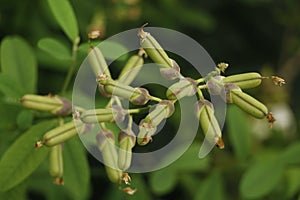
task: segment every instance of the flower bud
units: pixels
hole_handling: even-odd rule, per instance
[[[118,155],[115,147],[115,143],[114,136],[113,132],[107,129],[104,129],[97,134],[96,137],[98,145],[98,148],[102,154],[103,160],[105,167],[107,175],[111,182],[116,183],[118,183],[121,179],[122,173],[118,168]]]
[[[54,183],[58,185],[62,185],[64,183],[63,180],[63,161],[62,148],[62,144],[58,144],[50,148],[50,161],[49,159],[50,165],[50,174],[53,178],[54,176]]]
[[[224,144],[222,138],[222,133],[217,120],[214,114],[214,109],[212,103],[206,100],[201,100],[196,103],[196,114],[200,121],[200,124],[205,135],[205,139],[210,143],[213,144],[217,144],[217,145],[220,149],[224,149]]]
[[[224,83],[233,83],[242,89],[245,89],[252,88],[256,87],[260,85],[262,81],[262,78],[260,74],[255,72],[250,72],[252,73],[246,73],[234,75],[228,76],[223,78],[222,81]]]
[[[22,97],[20,101],[23,107],[35,110],[44,111],[52,113],[52,114],[62,116],[69,115],[71,111],[72,107],[72,105],[70,101],[57,95],[52,96],[50,95],[44,96],[29,94],[27,94]]]
[[[128,134],[126,132],[122,131],[119,134],[118,138],[120,150],[119,151],[118,164],[119,168],[123,171],[127,170],[130,166],[132,157],[132,148],[134,147],[136,140],[136,138],[132,133]]]
[[[193,79],[189,78],[184,78],[175,83],[169,87],[166,93],[167,98],[171,100],[180,99],[186,96],[191,96],[195,94],[197,90],[197,84]]]

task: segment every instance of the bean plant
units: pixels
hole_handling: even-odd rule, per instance
[[[244,112],[235,111],[241,116],[245,113],[255,118],[262,119],[269,123],[271,128],[276,119],[268,107],[251,95],[245,90],[260,86],[263,81],[271,81],[278,86],[285,85],[285,80],[275,75],[270,77],[264,76],[257,72],[248,72],[232,75],[225,75],[229,64],[222,62],[216,65],[211,72],[202,77],[194,78],[185,76],[185,71],[154,37],[142,26],[137,33],[140,44],[140,49],[127,59],[126,63],[116,78],[111,75],[116,73],[109,67],[101,50],[95,45],[101,33],[98,29],[88,33],[88,41],[81,41],[74,12],[69,1],[47,0],[48,4],[53,15],[63,31],[73,45],[72,50],[67,50],[55,38],[44,38],[39,41],[38,46],[50,55],[58,58],[68,56],[69,69],[59,94],[37,94],[37,65],[30,47],[23,39],[15,36],[3,38],[1,49],[1,60],[0,89],[6,96],[9,107],[18,106],[16,111],[9,108],[11,112],[18,113],[17,117],[18,131],[23,132],[7,149],[1,158],[0,165],[0,189],[4,197],[12,197],[13,193],[25,187],[27,178],[34,173],[39,166],[47,168],[54,184],[65,187],[74,192],[74,198],[87,196],[75,190],[88,184],[89,178],[86,152],[77,136],[89,133],[93,126],[100,125],[100,130],[94,139],[101,154],[108,179],[127,195],[136,195],[140,189],[138,184],[130,185],[136,181],[126,171],[131,167],[132,153],[136,146],[145,147],[155,139],[155,135],[159,125],[177,112],[176,105],[180,99],[196,96],[197,101],[191,113],[197,117],[205,140],[212,145],[216,145],[218,149],[224,151],[233,144],[223,141],[221,128],[217,119],[214,106],[210,100],[208,95],[217,95],[227,104],[232,104]],[[88,46],[86,54],[93,71],[100,98],[107,99],[107,105],[93,109],[86,109],[73,105],[68,90],[76,73],[79,49],[81,44]],[[142,68],[145,61],[156,63],[159,67],[160,76],[166,79],[176,81],[160,95],[153,95],[147,87],[135,87],[131,84]],[[247,176],[241,191],[252,187],[252,175],[247,183]],[[278,165],[272,160],[265,166],[283,168],[288,162]],[[129,108],[125,108],[122,102],[123,98],[131,103]],[[125,126],[117,129],[110,128],[124,122]],[[134,123],[138,124],[138,132],[132,129]],[[20,68],[19,61],[24,62],[25,68]],[[266,191],[254,191],[258,196]],[[289,150],[280,157],[289,156]],[[18,56],[18,61],[14,60],[14,55]],[[76,186],[72,186],[72,182],[77,182]]]

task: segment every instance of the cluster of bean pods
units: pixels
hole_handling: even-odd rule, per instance
[[[222,75],[228,66],[225,62],[218,64],[214,70],[206,76],[195,79],[185,77],[181,74],[179,65],[172,59],[168,55],[152,35],[140,28],[138,34],[140,41],[141,48],[137,54],[130,57],[127,63],[123,68],[117,79],[112,79],[110,71],[104,57],[99,48],[91,46],[90,53],[88,58],[93,71],[96,77],[96,82],[101,95],[111,99],[106,107],[92,110],[73,110],[73,120],[60,125],[44,134],[43,138],[35,144],[37,148],[44,146],[51,148],[50,161],[50,173],[54,178],[56,184],[63,184],[63,161],[62,157],[63,143],[67,140],[75,136],[89,131],[92,125],[96,123],[100,124],[101,130],[96,137],[98,148],[102,155],[108,177],[112,182],[120,184],[124,181],[126,185],[130,184],[130,176],[125,172],[131,166],[132,150],[135,145],[146,145],[152,141],[152,137],[156,132],[158,125],[174,113],[174,105],[179,99],[197,95],[198,101],[195,106],[195,111],[207,140],[211,143],[216,145],[221,149],[225,148],[220,127],[214,113],[214,108],[212,103],[204,97],[201,90],[206,90],[212,95],[220,95],[226,103],[236,105],[250,115],[257,118],[267,118],[271,125],[275,120],[271,113],[265,105],[248,94],[243,90],[259,86],[263,80],[268,79],[255,72],[226,76]],[[134,87],[130,85],[140,71],[147,56],[159,65],[161,75],[167,79],[177,81],[166,90],[165,99],[152,96],[146,88]],[[72,106],[70,101],[57,95],[53,96],[45,96],[26,94],[20,101],[24,107],[34,110],[49,112],[58,116],[69,116],[72,112]],[[123,122],[126,117],[128,122],[126,129],[121,129],[116,142],[114,133],[106,127],[107,123]],[[139,123],[139,130],[136,134],[132,129],[133,115],[139,114],[141,111],[149,113]],[[126,99],[133,104],[142,107],[137,109],[124,109],[119,99]],[[276,76],[271,77],[276,86],[285,84],[284,80]],[[132,194],[137,190],[129,187],[120,187],[125,193]],[[153,105],[146,105],[150,101],[157,102]]]

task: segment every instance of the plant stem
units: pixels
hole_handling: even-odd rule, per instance
[[[132,109],[128,109],[128,113],[131,114],[140,114],[146,112],[150,109],[150,106],[147,106],[147,107]]]
[[[80,39],[78,36],[73,43],[72,51],[71,64],[68,71],[67,75],[62,88],[60,93],[63,94],[65,93],[69,85],[74,72],[74,70],[75,68],[77,55],[78,45],[80,41]]]
[[[196,82],[197,84],[205,82],[205,78],[200,78],[196,80]]]
[[[200,100],[204,100],[205,99],[202,92],[200,87],[202,86],[198,86],[197,89],[197,93],[199,97]]]
[[[151,96],[150,99],[151,100],[158,102],[161,102],[163,100],[159,98],[154,96]]]

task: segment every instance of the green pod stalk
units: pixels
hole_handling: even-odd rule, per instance
[[[212,144],[217,144],[217,145],[220,149],[224,149],[224,144],[222,138],[222,133],[217,120],[214,114],[214,109],[212,103],[206,100],[201,100],[197,102],[196,107],[196,114],[200,121],[200,124],[205,135],[205,138]]]
[[[76,127],[74,122],[72,121],[58,127],[51,130],[44,134],[43,138],[41,142],[37,142],[36,146],[39,147],[42,145],[48,146],[49,147],[54,146],[60,144],[73,137],[77,135],[79,130],[85,130],[85,125],[82,123],[80,124]],[[78,130],[76,129],[77,127],[78,129]]]
[[[153,36],[149,33],[144,31],[142,26],[142,28],[139,29],[138,35],[140,38],[140,42],[141,46],[145,51],[150,58],[156,63],[161,65],[161,67],[166,68],[171,68],[173,67],[172,63],[170,59],[166,53],[160,45]]]
[[[110,78],[111,76],[108,66],[102,53],[99,48],[95,47],[92,47],[88,56],[88,60],[95,75],[96,76],[98,76],[104,74]]]
[[[236,104],[237,106],[249,114],[256,118],[262,119],[263,118],[267,116],[268,112],[268,108],[262,103],[251,96],[241,91],[237,90],[233,90],[230,92],[231,100],[232,98],[232,103]]]
[[[131,56],[122,70],[119,76],[118,81],[124,84],[124,85],[128,85],[132,83],[132,82],[140,71],[143,65],[144,61],[142,55],[133,55],[132,58]]]
[[[112,108],[99,109],[91,110],[87,110],[82,112],[80,116],[81,121],[85,123],[92,123],[111,122],[120,122],[124,120],[124,113],[121,109],[121,108],[115,106]]]
[[[222,81],[224,83],[233,83],[242,89],[245,89],[252,88],[256,87],[260,85],[262,81],[262,77],[259,73],[253,72],[249,73],[246,73],[229,76],[223,78]]]
[[[124,84],[110,79],[107,79],[107,77],[100,77],[102,76],[98,77],[98,83],[104,86],[105,91],[109,94],[124,98],[129,99],[130,102],[136,105],[143,105],[147,103],[150,99],[150,97],[149,93],[146,89],[142,88],[134,88],[130,86]]]
[[[20,100],[21,103],[23,107],[30,109],[41,111],[49,112],[55,115],[63,116],[68,115],[71,113],[72,105],[70,101],[57,95],[52,96],[50,95],[45,96],[30,94],[25,94]]]
[[[180,99],[186,96],[191,96],[195,94],[197,90],[197,84],[194,79],[188,78],[184,78],[175,83],[169,87],[166,93],[167,98],[171,100]]]
[[[102,154],[103,160],[105,167],[107,175],[110,181],[114,183],[119,183],[121,179],[122,173],[122,172],[118,167],[118,155],[115,146],[115,141],[113,132],[107,129],[100,131],[96,136],[97,141],[98,145],[98,148]]]
[[[50,161],[49,159],[50,165],[50,174],[53,178],[54,176],[54,183],[58,185],[62,185],[63,183],[63,161],[62,148],[62,144],[58,144],[50,148]]]
[[[136,138],[132,133],[128,134],[126,132],[122,131],[119,134],[118,138],[119,144],[120,149],[119,150],[118,164],[119,168],[123,171],[127,170],[130,166],[132,157],[132,148],[134,147],[136,140]]]

